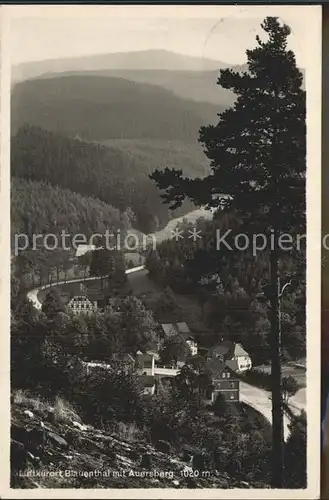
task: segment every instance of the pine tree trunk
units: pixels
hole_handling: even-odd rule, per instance
[[[272,436],[273,470],[272,483],[273,488],[283,488],[283,449],[284,441],[283,414],[281,372],[281,336],[280,313],[280,287],[279,270],[278,266],[277,231],[275,231],[274,238],[274,248],[270,250],[271,282],[271,287],[272,291],[271,296],[271,353],[272,362],[271,366],[272,390]]]

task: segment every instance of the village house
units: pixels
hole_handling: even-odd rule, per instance
[[[157,353],[150,351],[145,352],[137,351],[135,360],[130,354],[120,355],[114,355],[109,364],[94,362],[84,362],[88,372],[97,367],[107,370],[115,370],[120,372],[123,366],[125,367],[124,372],[135,369],[142,386],[143,395],[153,396],[157,390],[157,386],[161,380],[170,380],[177,376],[184,363],[182,361],[177,367],[165,367],[159,363],[159,357]],[[211,383],[208,388],[204,389],[201,394],[202,401],[206,404],[213,404],[220,395],[222,403],[227,403],[231,402],[235,403],[239,401],[240,382],[235,373],[229,366],[218,358],[214,357],[207,362],[206,366],[207,370],[211,375]]]
[[[83,362],[87,370],[87,373],[91,373],[95,368],[99,368],[110,371],[114,371],[117,373],[128,373],[130,371],[135,369],[143,389],[143,394],[151,396],[154,395],[156,386],[156,375],[159,375],[158,370],[155,364],[155,360],[159,358],[155,352],[149,352],[143,353],[139,350],[136,355],[136,359],[129,354],[119,355],[121,354],[114,354],[109,362],[110,363],[100,362]],[[167,376],[174,376],[179,372],[175,370]]]
[[[252,368],[252,362],[250,356],[247,351],[244,350],[241,344],[231,341],[222,341],[221,343],[217,344],[207,351],[206,358],[209,360],[216,358],[224,362],[234,371],[239,373],[243,372]]]
[[[77,246],[76,251],[75,257],[78,258],[86,254],[86,253],[94,251],[96,248],[96,246],[95,245],[81,244]]]
[[[144,394],[152,395],[155,393],[157,380],[170,379],[178,375],[180,369],[184,364],[184,362],[178,362],[176,366],[165,366],[160,363],[159,354],[152,351],[148,351],[143,353],[139,350],[136,354],[136,361],[135,363],[136,373],[142,378],[140,379],[144,386]]]
[[[135,364],[136,372],[141,375],[155,375],[160,376],[173,377],[177,375],[179,370],[184,364],[184,362],[179,362],[173,366],[167,366],[163,365],[160,361],[159,354],[152,351],[148,351],[143,353],[139,350],[136,354],[136,362]]]
[[[77,295],[75,296],[68,302],[67,307],[70,312],[76,315],[81,315],[79,314],[87,315],[94,314],[97,310],[97,301],[93,301],[93,302],[87,297],[88,296],[84,294],[82,295]]]
[[[155,353],[143,353],[139,350],[136,354],[135,366],[136,370],[136,371],[139,375],[143,375],[154,376],[155,366],[155,360],[156,356]]]
[[[207,362],[207,369],[211,373],[212,383],[208,388],[203,391],[202,396],[203,402],[207,404],[213,404],[220,396],[222,403],[235,402],[233,403],[239,402],[240,382],[235,373],[229,366],[218,358],[213,358]]]
[[[161,324],[162,330],[166,338],[172,336],[180,336],[184,338],[190,350],[192,356],[198,355],[198,346],[186,322],[178,322],[176,323],[167,323]]]

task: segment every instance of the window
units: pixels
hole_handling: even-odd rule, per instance
[[[226,373],[226,377],[229,378],[230,378],[230,373],[228,373],[230,372]]]
[[[233,388],[234,388],[235,384],[234,382],[231,382],[230,387]]]
[[[226,374],[224,371],[222,374],[222,378],[226,378]]]
[[[231,400],[235,399],[234,394],[231,394],[230,397]]]

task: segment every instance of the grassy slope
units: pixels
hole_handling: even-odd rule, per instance
[[[162,453],[151,444],[133,424],[118,423],[106,432],[91,425],[84,425],[74,409],[63,400],[58,398],[53,405],[46,401],[17,390],[12,396],[11,418],[12,465],[11,488],[167,488],[245,488],[246,484],[224,472],[218,471],[211,471],[210,477],[191,480],[182,476],[182,472],[189,464],[178,454]],[[141,464],[141,458],[143,454],[149,455],[151,462],[150,471],[172,471],[172,477],[159,478],[129,476],[130,471],[138,472],[147,471]],[[241,416],[247,411],[245,418],[256,420],[262,419],[260,415],[241,407]],[[44,472],[40,477],[26,474],[15,474],[15,469],[21,472],[31,470]],[[121,477],[115,477],[111,471],[126,471]],[[267,487],[260,484],[250,484],[250,487]],[[42,445],[39,441],[42,433]]]

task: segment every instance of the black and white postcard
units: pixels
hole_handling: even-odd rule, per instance
[[[4,448],[2,498],[317,498],[319,493],[320,457],[320,294],[321,248],[329,244],[326,237],[321,238],[321,8],[316,6],[47,6],[1,6],[1,43],[2,351],[3,394],[1,415]]]

